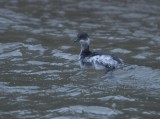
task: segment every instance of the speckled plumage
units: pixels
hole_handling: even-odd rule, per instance
[[[98,70],[101,69],[106,69],[107,71],[111,71],[120,67],[123,65],[123,61],[121,59],[111,55],[107,54],[100,53],[96,52],[91,52],[89,49],[89,44],[90,42],[88,34],[84,32],[82,32],[77,35],[77,40],[75,41],[79,41],[81,45],[81,51],[79,56],[80,62],[81,69],[82,68],[93,68]]]

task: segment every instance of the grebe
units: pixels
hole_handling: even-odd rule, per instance
[[[123,62],[122,59],[116,57],[108,54],[106,54],[95,52],[91,52],[89,48],[90,42],[89,35],[87,33],[83,32],[82,32],[78,34],[76,40],[74,40],[80,42],[81,46],[81,50],[79,55],[80,65],[81,68],[93,68],[98,70],[102,69],[106,69],[107,72],[112,71],[115,69],[119,68],[123,66]]]

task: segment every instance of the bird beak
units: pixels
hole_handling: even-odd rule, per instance
[[[73,40],[75,41],[73,42],[78,42],[80,40],[77,38]]]

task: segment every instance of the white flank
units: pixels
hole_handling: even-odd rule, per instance
[[[84,62],[88,63],[87,62],[93,63],[92,64],[92,65],[95,69],[99,70],[97,69],[104,69],[106,65],[107,66],[116,67],[114,68],[118,67],[118,62],[111,57],[113,56],[107,55],[95,55],[97,56],[90,57],[86,57],[84,60]]]

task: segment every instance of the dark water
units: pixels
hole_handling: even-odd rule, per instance
[[[108,0],[87,0],[83,1],[73,0],[0,0],[0,118],[5,119],[92,119],[160,119],[160,43],[160,1],[158,0]],[[75,44],[72,40],[79,31],[87,31],[92,40],[91,49],[113,53],[123,59],[126,63],[131,65],[123,70],[116,70],[113,77],[104,77],[104,71],[86,70],[80,70],[78,62],[78,54],[80,49],[79,44]]]

